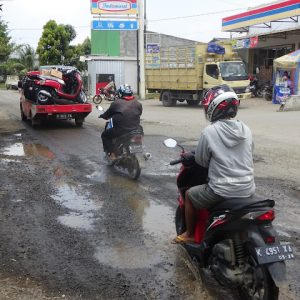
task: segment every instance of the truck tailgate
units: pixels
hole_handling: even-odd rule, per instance
[[[66,113],[88,113],[92,111],[92,104],[88,103],[84,104],[78,104],[58,105],[33,105],[32,108],[35,114],[47,114]]]

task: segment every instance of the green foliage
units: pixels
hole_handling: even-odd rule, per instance
[[[14,44],[9,42],[11,39],[8,34],[7,24],[3,21],[0,18],[0,74],[4,74],[4,75],[8,74],[8,68],[6,64],[7,61],[14,48]]]
[[[37,51],[39,56],[39,60],[41,65],[62,64],[64,63],[64,59],[70,46],[70,42],[76,37],[76,33],[73,27],[70,25],[57,24],[54,20],[49,20],[43,28],[43,32],[38,44]]]

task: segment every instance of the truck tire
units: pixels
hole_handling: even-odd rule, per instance
[[[21,104],[20,106],[21,120],[25,122],[26,120],[27,122],[27,118],[23,111],[22,106]]]
[[[191,106],[197,106],[200,102],[202,100],[199,99],[197,100],[186,100],[188,105]]]
[[[75,118],[75,123],[76,127],[82,127],[84,119],[80,118]]]
[[[177,99],[172,99],[171,94],[169,91],[163,91],[161,95],[161,99],[163,106],[168,107],[175,106],[177,101],[175,100]]]

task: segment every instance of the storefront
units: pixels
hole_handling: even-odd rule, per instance
[[[246,12],[224,18],[222,21],[222,31],[230,32],[233,43],[239,54],[248,65],[249,74],[255,74],[263,81],[273,81],[274,76],[273,67],[273,61],[277,58],[296,50],[300,48],[299,38],[300,34],[300,24],[298,17],[300,14],[300,0],[287,0],[289,1],[274,2],[250,9]]]

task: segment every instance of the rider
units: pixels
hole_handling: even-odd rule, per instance
[[[140,124],[140,117],[142,113],[142,104],[138,101],[133,98],[128,100],[122,98],[118,98],[113,102],[112,102],[108,110],[98,117],[108,120],[108,119],[112,118],[113,127],[108,129],[104,130],[101,135],[103,145],[104,153],[105,151],[111,160],[116,159],[116,155],[113,151],[113,146],[112,139],[122,135],[131,131],[137,129],[143,130]]]
[[[113,76],[109,76],[108,79],[109,79],[109,83],[105,86],[103,87],[103,91],[105,95],[109,97],[110,92],[111,93],[115,93],[116,91],[116,86],[114,81],[113,80]]]
[[[206,117],[211,123],[202,131],[195,154],[196,163],[205,168],[208,168],[208,183],[203,185],[194,186],[187,190],[185,200],[185,209],[186,231],[175,238],[174,242],[179,243],[194,242],[194,230],[197,210],[203,208],[209,209],[227,198],[246,198],[252,196],[255,191],[253,158],[252,154],[253,148],[253,143],[251,131],[243,122],[233,119],[237,114],[239,103],[236,93],[227,85],[220,85],[209,90],[206,94],[202,102]]]

